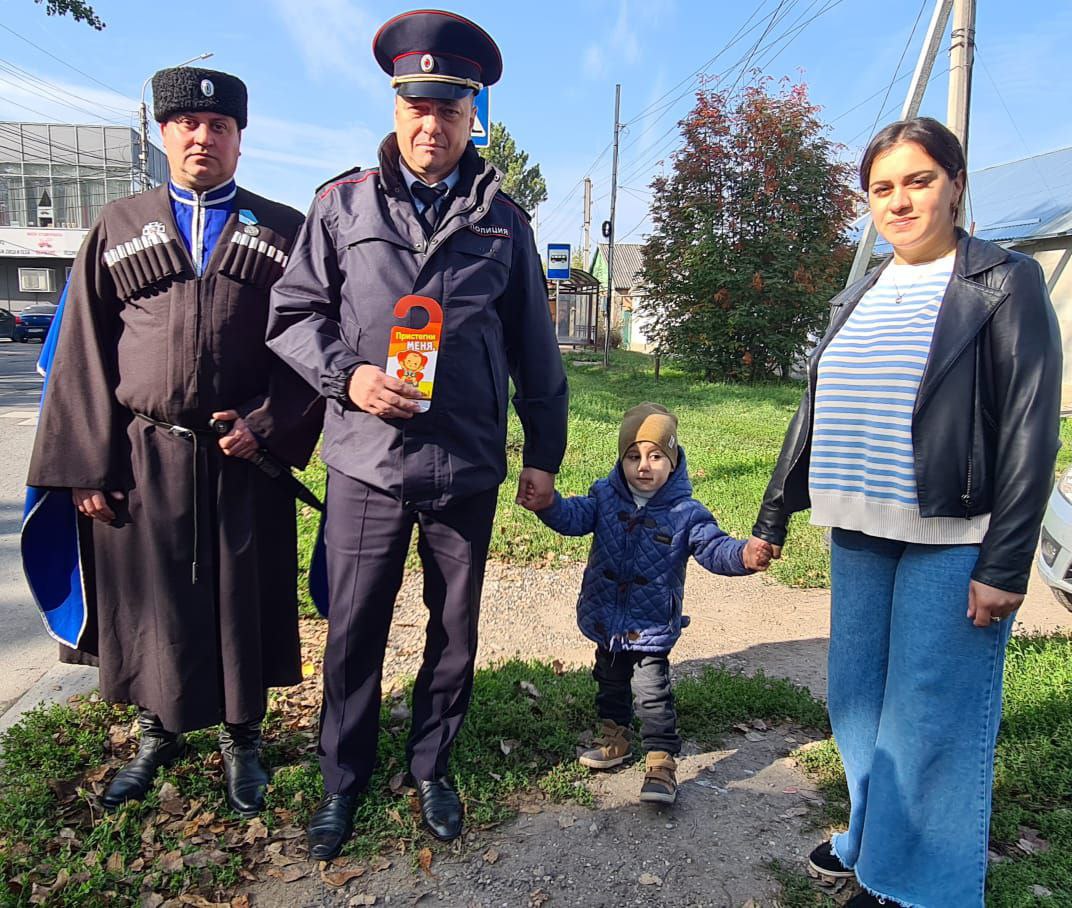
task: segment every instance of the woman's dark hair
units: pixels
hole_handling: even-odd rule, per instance
[[[864,191],[868,190],[870,173],[874,160],[880,155],[899,143],[913,142],[921,146],[942,168],[952,181],[962,172],[966,173],[966,161],[960,141],[947,127],[931,117],[919,117],[891,123],[873,137],[862,158],[859,173],[861,187]]]

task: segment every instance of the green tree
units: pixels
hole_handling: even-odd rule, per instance
[[[706,87],[698,92],[696,106],[681,123],[684,145],[674,158],[672,172],[653,181],[652,233],[644,249],[644,276],[650,291],[639,312],[657,352],[677,357],[684,367],[710,380],[752,381],[766,376],[786,375],[826,320],[827,302],[843,282],[852,254],[844,232],[852,215],[855,197],[847,164],[840,163],[803,85],[783,83],[771,93],[769,80],[748,88],[736,97]]]
[[[77,22],[84,22],[91,27],[97,30],[105,29],[105,24],[96,14],[93,8],[87,3],[82,0],[33,0],[38,4],[44,3],[47,15],[69,15]]]
[[[505,127],[499,123],[493,123],[490,128],[489,145],[481,150],[481,154],[503,174],[503,190],[529,213],[533,213],[536,207],[548,198],[545,179],[541,175],[538,163],[529,167],[529,155],[519,148]]]

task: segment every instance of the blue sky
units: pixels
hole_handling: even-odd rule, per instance
[[[880,125],[897,118],[934,0],[573,0],[538,4],[465,1],[448,7],[479,22],[500,43],[505,63],[504,80],[492,90],[491,119],[503,122],[547,178],[550,197],[540,210],[540,242],[580,242],[582,177],[588,172],[594,181],[593,244],[598,224],[608,216],[614,84],[621,84],[623,132],[618,220],[618,240],[640,242],[647,227],[648,183],[676,147],[676,122],[689,110],[700,67],[733,81],[749,48],[767,31],[752,64],[770,76],[803,79],[847,158],[856,161],[877,119]],[[239,74],[248,84],[252,103],[239,171],[241,184],[304,210],[317,184],[356,164],[372,164],[380,138],[391,128],[391,89],[371,57],[370,41],[380,23],[409,6],[369,0],[189,0],[184,4],[102,0],[92,3],[108,27],[101,33],[67,19],[49,18],[33,0],[2,0],[4,30],[0,27],[0,119],[76,122],[107,120],[133,124],[141,85],[152,72],[208,50],[216,55],[203,65]],[[1072,39],[1072,4],[1064,0],[980,1],[969,157],[972,169],[1072,145],[1067,49]],[[945,118],[948,61],[946,38],[922,112]],[[899,82],[893,85],[884,114],[878,109],[903,52]],[[723,49],[744,27],[753,29],[727,50]],[[47,83],[20,77],[13,65]],[[22,40],[27,39],[64,62],[58,61]]]

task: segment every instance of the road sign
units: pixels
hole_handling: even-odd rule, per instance
[[[571,248],[569,244],[548,244],[547,251],[547,279],[552,280],[570,280],[570,252]]]
[[[474,106],[476,111],[471,136],[474,147],[487,147],[490,139],[490,96],[488,87],[484,87],[474,98]]]

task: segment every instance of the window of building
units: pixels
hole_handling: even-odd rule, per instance
[[[19,289],[23,292],[54,292],[53,272],[50,268],[19,268]]]

